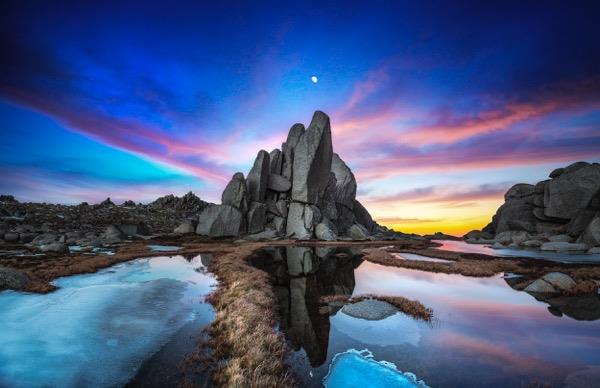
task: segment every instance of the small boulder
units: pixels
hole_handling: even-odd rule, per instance
[[[337,236],[335,232],[331,229],[327,223],[320,223],[316,225],[315,230],[315,235],[317,239],[322,240],[329,241],[333,241],[337,240]]]
[[[195,229],[191,221],[184,221],[184,222],[174,229],[174,233],[179,234],[187,234],[194,233]]]
[[[584,243],[590,246],[600,246],[600,215],[597,215],[589,224],[584,231],[580,237],[577,241],[580,243]]]
[[[542,279],[552,285],[557,290],[565,292],[570,290],[577,285],[574,280],[570,276],[560,272],[552,272],[543,276]]]
[[[524,290],[526,292],[536,294],[550,294],[559,292],[550,284],[542,279],[537,279],[526,287]]]
[[[356,240],[365,240],[369,238],[369,233],[365,227],[359,224],[353,224],[348,230],[348,235],[351,239]]]
[[[53,243],[42,245],[40,246],[40,250],[45,253],[65,253],[69,252],[68,246],[66,244],[59,242],[53,242]]]
[[[0,267],[0,290],[6,289],[21,290],[25,288],[30,282],[29,277],[24,273],[20,271],[10,268]]]
[[[125,239],[127,236],[117,227],[113,225],[109,225],[105,230],[102,236],[103,239],[110,240],[119,241],[117,240]]]

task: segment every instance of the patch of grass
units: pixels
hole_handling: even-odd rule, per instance
[[[273,292],[268,274],[250,265],[247,260],[251,253],[260,246],[252,243],[239,247],[232,252],[217,255],[208,269],[215,274],[219,282],[218,287],[207,299],[217,310],[216,318],[208,330],[210,337],[208,344],[216,361],[212,374],[213,383],[217,386],[228,387],[294,387],[294,380],[285,363],[287,350],[283,336],[273,329],[277,323],[276,306],[276,298]]]
[[[384,301],[396,307],[400,311],[414,318],[428,322],[430,322],[433,317],[433,310],[424,306],[420,301],[412,300],[399,296],[388,296],[369,294],[365,294],[363,295],[354,296],[340,295],[334,295],[324,296],[320,299],[322,303],[332,303],[336,302],[345,303],[357,303],[364,300],[375,300]]]

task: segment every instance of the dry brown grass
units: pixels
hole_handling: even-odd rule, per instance
[[[340,295],[329,295],[321,298],[321,303],[331,303],[335,302],[346,303],[356,303],[365,300],[377,300],[384,301],[396,307],[400,311],[414,318],[428,322],[430,322],[433,317],[433,310],[424,306],[420,301],[412,300],[399,296],[386,296],[370,294],[365,294],[363,295],[354,296]]]
[[[253,251],[259,247],[256,243],[238,247],[235,251],[218,255],[209,267],[219,280],[218,289],[207,298],[217,311],[217,315],[209,330],[210,338],[208,342],[213,356],[218,362],[212,373],[213,382],[216,386],[229,387],[287,387],[294,386],[294,380],[285,363],[287,349],[282,335],[274,330],[277,321],[275,296],[272,290],[268,274],[250,265],[246,260]]]

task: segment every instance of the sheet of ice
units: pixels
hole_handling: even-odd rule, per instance
[[[513,257],[524,257],[542,259],[566,263],[600,263],[600,254],[574,253],[565,253],[542,251],[535,249],[522,249],[514,248],[492,249],[489,245],[481,244],[470,244],[463,241],[436,241],[443,245],[438,249],[453,251],[472,253],[480,253],[494,256]]]
[[[93,274],[60,278],[54,283],[60,288],[55,292],[44,295],[5,291],[0,294],[0,386],[21,387],[42,386],[63,387],[86,386],[121,386],[133,376],[143,361],[160,349],[178,329],[196,317],[215,314],[210,306],[202,302],[202,297],[209,292],[215,278],[197,269],[202,267],[200,255],[189,262],[180,256],[142,259],[116,265]]]
[[[148,248],[153,252],[173,252],[177,251],[181,249],[182,248],[177,246],[159,245],[148,245]]]
[[[417,379],[415,375],[409,372],[403,373],[397,369],[395,364],[384,361],[378,361],[374,360],[372,353],[366,349],[361,351],[354,349],[349,350],[335,355],[330,365],[329,372],[323,381],[325,387],[333,387],[337,388],[348,387],[367,387],[375,388],[380,387],[384,388],[397,387],[420,387],[424,388],[428,386],[422,381]]]

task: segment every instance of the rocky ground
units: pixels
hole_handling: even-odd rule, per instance
[[[464,236],[467,242],[492,244],[497,248],[509,247],[538,249],[546,251],[600,253],[600,163],[576,162],[566,167],[557,169],[551,172],[548,179],[534,185],[521,183],[510,188],[505,195],[505,203],[499,208],[489,224],[481,230],[471,231]]]

